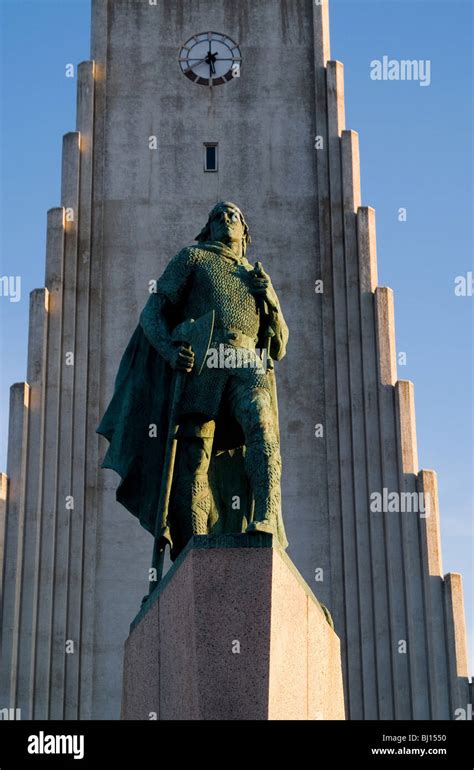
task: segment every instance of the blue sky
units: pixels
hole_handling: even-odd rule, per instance
[[[444,570],[463,573],[467,617],[470,633],[471,671],[474,659],[473,515],[473,444],[472,297],[454,295],[454,278],[472,271],[472,155],[473,149],[472,90],[472,2],[455,0],[369,0],[332,0],[330,7],[331,31],[331,56],[345,64],[346,126],[360,133],[362,203],[376,207],[379,283],[394,289],[398,351],[407,353],[407,365],[398,367],[399,378],[414,381],[420,466],[438,471]],[[89,58],[90,0],[0,0],[2,20],[1,89],[1,229],[0,275],[22,275],[22,301],[13,303],[0,296],[0,469],[5,470],[9,386],[25,378],[29,291],[44,284],[46,210],[58,204],[62,134],[75,128],[76,80],[65,78],[65,67]],[[431,60],[431,85],[422,88],[418,82],[375,81],[370,78],[370,61],[383,58]],[[398,222],[398,210],[407,208],[407,222]]]

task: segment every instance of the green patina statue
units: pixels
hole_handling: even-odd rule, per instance
[[[121,477],[116,497],[155,537],[154,567],[158,567],[159,557],[168,543],[174,561],[192,535],[252,532],[273,533],[283,549],[288,545],[282,520],[280,483],[281,467],[276,389],[273,362],[284,357],[289,333],[274,288],[259,262],[252,268],[245,255],[251,237],[242,212],[234,203],[220,202],[213,208],[195,246],[186,247],[172,259],[151,294],[121,362],[112,400],[97,431],[111,442],[102,467],[115,469]]]

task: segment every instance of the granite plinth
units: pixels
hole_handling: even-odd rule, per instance
[[[271,534],[245,535],[225,536],[195,536],[133,621],[125,647],[122,720],[282,720],[345,719],[339,640],[315,596],[284,552],[276,545]]]

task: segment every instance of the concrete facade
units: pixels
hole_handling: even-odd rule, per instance
[[[277,289],[290,330],[289,353],[277,370],[284,470],[283,505],[292,561],[332,614],[342,646],[347,717],[353,719],[452,718],[469,700],[460,576],[442,577],[436,475],[417,467],[413,385],[397,378],[392,290],[378,286],[374,210],[361,205],[357,134],[344,126],[343,64],[330,60],[328,7],[308,0],[157,0],[92,0],[92,60],[78,66],[77,130],[64,136],[61,206],[49,212],[45,289],[32,294],[27,382],[12,387],[7,476],[1,478],[0,523],[4,528],[1,683],[0,707],[22,708],[23,718],[119,718],[121,695],[122,645],[146,587],[152,540],[115,500],[116,475],[99,469],[106,445],[94,432],[110,398],[120,358],[148,295],[148,285],[182,246],[193,242],[216,199],[233,199],[244,211],[252,233],[251,260],[261,259]],[[177,59],[181,44],[204,29],[226,33],[239,43],[243,58],[241,77],[211,90],[183,78]],[[429,491],[431,514],[370,512],[370,496],[385,489],[395,493]],[[204,142],[219,142],[219,173],[203,172]],[[324,436],[316,436],[315,425],[323,425]],[[156,137],[157,150],[150,149],[150,137]],[[314,290],[322,279],[323,294]]]

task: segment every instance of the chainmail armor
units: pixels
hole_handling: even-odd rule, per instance
[[[196,247],[189,247],[182,250],[169,264],[157,284],[157,292],[165,295],[174,304],[179,304],[182,309],[183,318],[198,318],[211,310],[216,310],[216,328],[236,328],[256,341],[259,329],[259,319],[255,297],[250,290],[248,274],[253,268],[247,259],[234,259],[204,248]]]

